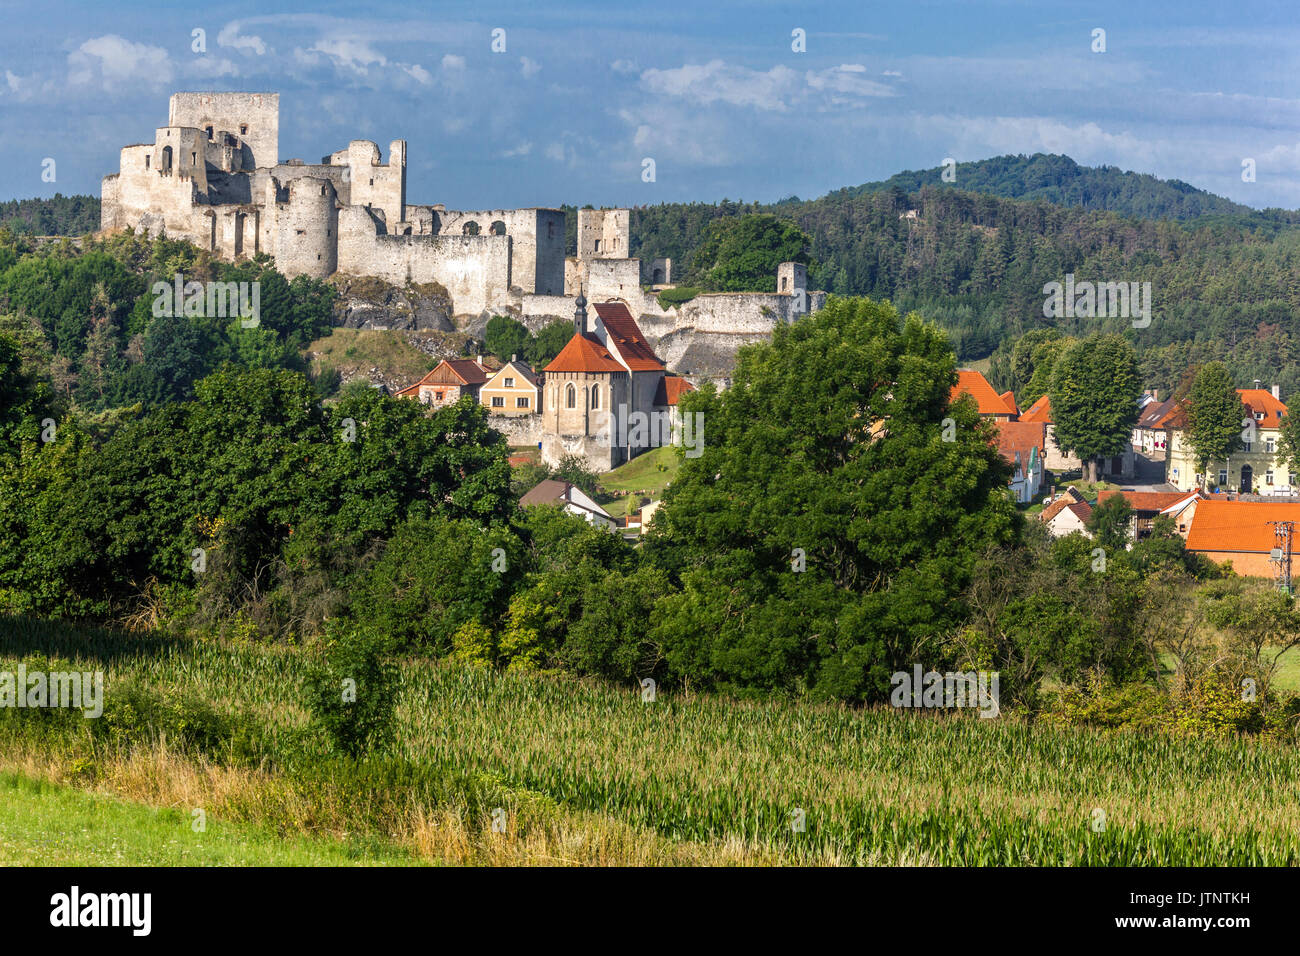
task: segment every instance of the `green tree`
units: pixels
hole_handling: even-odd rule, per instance
[[[525,353],[529,362],[537,369],[543,368],[555,358],[573,336],[573,322],[557,320],[549,323],[541,329],[527,347]]]
[[[1133,510],[1127,498],[1121,494],[1115,494],[1093,508],[1086,525],[1087,529],[1092,533],[1095,543],[1106,551],[1107,555],[1115,555],[1127,549],[1130,539],[1130,526],[1133,515]]]
[[[864,299],[836,299],[804,322],[776,328],[772,343],[742,348],[732,387],[719,394],[708,386],[684,399],[684,412],[703,414],[706,444],[701,457],[688,459],[664,497],[648,542],[651,560],[680,578],[683,589],[656,604],[651,638],[662,648],[671,677],[698,685],[745,689],[809,690],[823,698],[883,700],[892,672],[919,662],[927,638],[957,625],[962,617],[961,592],[981,551],[1012,539],[1018,519],[1005,487],[1010,471],[997,453],[991,428],[968,399],[948,407],[957,363],[944,335],[914,314],[901,321],[894,307]]]
[[[1132,346],[1122,336],[1098,334],[1068,345],[1054,363],[1049,394],[1055,426],[1055,439],[1063,451],[1075,453],[1086,464],[1088,480],[1097,481],[1099,458],[1119,454],[1130,446],[1132,428],[1138,416],[1137,400],[1140,393],[1140,380],[1137,359]]]
[[[794,223],[770,215],[749,215],[738,218],[719,220],[711,227],[693,262],[693,275],[699,279],[686,283],[717,291],[776,291],[776,270],[780,262],[793,261],[809,264],[809,237]]]
[[[1187,439],[1194,452],[1198,473],[1208,482],[1207,470],[1212,462],[1225,461],[1231,453],[1241,447],[1244,408],[1225,364],[1217,361],[1206,363],[1198,372],[1193,382],[1187,406]]]
[[[508,360],[514,355],[525,356],[533,338],[527,328],[515,319],[505,316],[493,316],[487,323],[484,340],[486,350],[504,360]]]

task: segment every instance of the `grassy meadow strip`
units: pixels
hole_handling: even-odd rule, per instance
[[[333,755],[303,706],[308,657],[302,649],[143,637],[43,622],[1,621],[0,669],[22,660],[106,671],[106,711],[100,720],[28,711],[0,712],[0,767],[122,793],[155,805],[207,806],[218,819],[255,822],[285,833],[357,833],[398,844],[426,859],[450,862],[1203,865],[1294,865],[1300,862],[1300,751],[1268,742],[1057,728],[1014,717],[937,716],[772,700],[740,701],[718,696],[661,696],[654,702],[602,682],[411,661],[402,663],[395,745],[358,762]],[[506,833],[491,830],[496,808],[503,810]]]

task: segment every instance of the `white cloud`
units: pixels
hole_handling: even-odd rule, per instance
[[[142,81],[154,85],[170,84],[173,74],[173,67],[169,55],[164,48],[135,43],[115,34],[111,34],[86,40],[79,48],[68,55],[68,78],[73,85],[86,85],[99,82],[109,89],[135,81]]]
[[[267,51],[267,46],[260,36],[241,34],[241,21],[235,20],[225,25],[219,33],[217,39],[218,45],[232,47],[238,50],[251,52],[259,56],[265,55]]]
[[[308,55],[315,54],[322,54],[329,58],[338,66],[348,69],[361,75],[367,75],[369,67],[374,65],[385,66],[388,62],[387,58],[363,41],[347,38],[328,38],[319,40],[307,51]]]
[[[533,143],[530,141],[526,141],[513,148],[502,151],[499,154],[501,158],[511,158],[525,156],[529,155],[533,149]]]
[[[418,64],[414,64],[404,68],[406,72],[422,84],[429,85],[432,81],[432,76],[425,68]]]
[[[521,68],[522,75],[526,78],[530,78],[540,72],[542,68],[540,64],[526,56],[520,58]]]
[[[670,69],[649,69],[641,74],[641,85],[647,91],[661,96],[676,97],[701,105],[721,104],[782,113],[798,105],[834,106],[857,101],[863,98],[894,96],[894,91],[889,86],[866,77],[866,67],[859,64],[843,64],[837,67],[802,73],[781,64],[764,71],[728,64],[716,59],[704,64],[690,64]]]
[[[455,70],[461,70],[465,68],[466,64],[465,58],[461,56],[452,54],[447,54],[442,57],[441,63],[442,69],[446,71]]]
[[[638,72],[639,68],[634,60],[623,59],[614,60],[610,65],[612,70],[618,73],[625,74],[633,74]]]

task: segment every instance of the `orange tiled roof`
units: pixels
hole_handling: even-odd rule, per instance
[[[963,369],[958,371],[958,381],[950,393],[950,402],[956,401],[962,393],[970,394],[975,400],[981,415],[1005,415],[1014,417],[1016,413],[1013,407],[1009,407],[993,389],[984,376],[978,371]]]
[[[625,371],[624,367],[613,357],[603,344],[591,336],[576,333],[544,371],[548,373],[557,372],[585,372],[604,373]]]
[[[1236,389],[1247,412],[1253,419],[1256,412],[1264,414],[1262,420],[1257,420],[1257,428],[1279,429],[1282,420],[1288,411],[1287,406],[1266,389]],[[1154,427],[1166,427],[1178,429],[1187,427],[1186,401],[1171,406]]]
[[[656,355],[644,337],[629,309],[622,302],[594,303],[593,308],[604,325],[614,346],[632,371],[650,371],[664,368],[664,364]]]
[[[658,406],[676,406],[681,395],[695,390],[694,386],[684,378],[676,375],[668,374],[661,379],[657,387],[654,404]]]
[[[420,385],[438,384],[451,385],[482,385],[488,380],[490,371],[472,359],[444,359],[417,382],[399,391],[399,395],[417,390]]]
[[[1020,422],[1040,422],[1044,424],[1054,424],[1051,415],[1050,402],[1048,397],[1045,393],[1018,417]]]
[[[1009,421],[996,423],[998,430],[997,446],[1004,459],[1014,464],[1018,452],[1023,463],[1027,465],[1031,449],[1037,448],[1040,464],[1045,453],[1045,425],[1040,422]]]
[[[1008,390],[1004,392],[999,396],[1002,401],[1013,413],[1018,415],[1019,411],[1013,391]]]
[[[1114,496],[1123,496],[1128,500],[1131,507],[1137,511],[1161,511],[1197,495],[1197,491],[1161,492],[1142,492],[1111,489],[1100,491],[1098,497],[1098,506]]]
[[[1280,428],[1282,420],[1288,411],[1287,406],[1266,389],[1236,389],[1244,404],[1249,410],[1253,419],[1257,413],[1263,414],[1263,419],[1256,422],[1259,428]]]
[[[1279,503],[1265,502],[1231,501],[1211,498],[1199,502],[1187,534],[1186,549],[1197,551],[1236,551],[1261,553],[1270,551],[1274,545],[1274,529],[1267,522],[1286,520],[1300,522],[1300,503],[1288,502]]]

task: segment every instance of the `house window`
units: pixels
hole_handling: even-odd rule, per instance
[[[566,392],[566,407],[571,409],[576,407],[576,392],[573,384],[568,384]]]
[[[1227,484],[1227,469],[1220,469],[1218,473],[1218,486],[1224,486]]]
[[[1250,452],[1252,443],[1248,441],[1243,441],[1243,452]]]
[[[1265,472],[1265,483],[1268,485],[1272,485],[1274,482],[1274,471],[1270,469]]]
[[[510,388],[514,386],[514,380],[511,376],[504,379],[504,387]]]
[[[1272,454],[1276,452],[1276,439],[1273,437],[1265,437],[1265,452]]]
[[[435,391],[435,399],[441,402],[444,398],[445,393],[442,391]]]
[[[492,407],[497,408],[505,408],[505,398],[500,396],[494,396],[491,400]]]
[[[516,397],[516,408],[529,408],[529,398],[525,396],[526,397]]]

